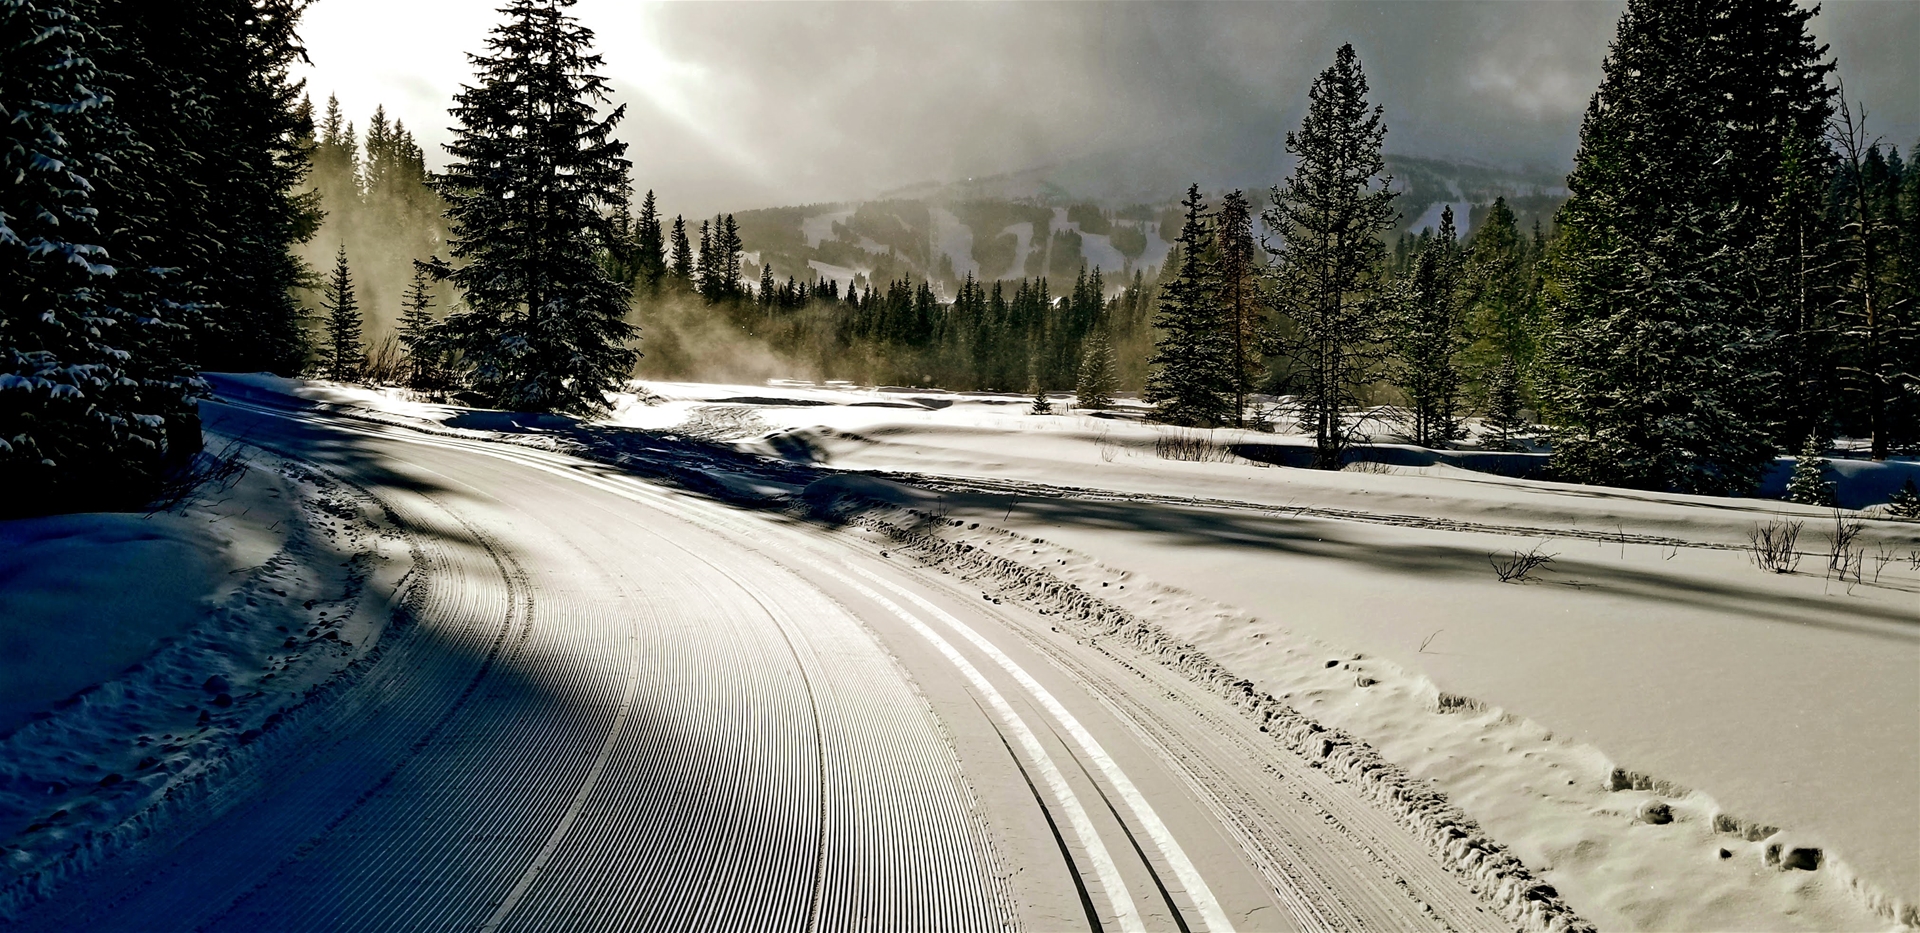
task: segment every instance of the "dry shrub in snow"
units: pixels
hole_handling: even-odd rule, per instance
[[[231,440],[218,453],[202,449],[188,462],[164,475],[154,497],[148,504],[149,514],[174,511],[194,501],[203,494],[217,494],[231,487],[248,468],[248,461],[243,455],[244,444],[238,440]]]
[[[1754,563],[1762,570],[1782,574],[1794,573],[1801,555],[1796,551],[1797,538],[1803,526],[1802,522],[1772,521],[1763,526],[1757,526],[1749,532],[1750,548]]]
[[[394,336],[390,335],[369,348],[361,369],[361,381],[374,385],[404,385],[409,363],[402,353]]]
[[[1159,434],[1155,441],[1155,455],[1162,459],[1196,462],[1230,462],[1235,456],[1229,447],[1215,443],[1209,434],[1177,430],[1172,432]]]
[[[1861,522],[1847,518],[1838,509],[1833,512],[1834,526],[1830,536],[1830,546],[1828,556],[1828,578],[1837,577],[1844,581],[1850,574],[1856,582],[1861,582],[1861,569],[1865,562],[1864,549],[1854,548],[1854,542],[1864,527]]]
[[[1510,558],[1503,559],[1490,552],[1488,558],[1500,581],[1504,583],[1511,582],[1516,583],[1525,581],[1533,571],[1553,562],[1556,555],[1540,553],[1544,543],[1536,545],[1527,552],[1513,551]]]

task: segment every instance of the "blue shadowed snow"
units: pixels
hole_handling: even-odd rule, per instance
[[[162,644],[190,629],[205,613],[203,601],[214,593],[223,575],[211,539],[192,536],[178,516],[106,513],[57,516],[0,522],[0,735],[9,734],[39,713],[143,660]]]
[[[1858,509],[1888,502],[1893,494],[1910,478],[1920,487],[1920,463],[1910,459],[1892,459],[1882,462],[1866,460],[1836,459],[1831,461],[1826,476],[1836,483],[1836,499],[1843,508]],[[1794,458],[1781,457],[1776,459],[1762,480],[1756,494],[1763,498],[1784,498],[1794,463]]]

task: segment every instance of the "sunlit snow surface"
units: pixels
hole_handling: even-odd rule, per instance
[[[1864,574],[1844,582],[1825,570],[1830,512],[1768,500],[1691,497],[1510,478],[1439,463],[1312,472],[1258,462],[1307,439],[1252,431],[1187,432],[1144,422],[1138,401],[1091,413],[1053,396],[1054,415],[1033,415],[1024,396],[777,381],[762,385],[644,382],[616,398],[604,427],[717,445],[822,471],[859,471],[908,481],[964,526],[947,536],[1040,567],[1169,631],[1325,724],[1349,730],[1452,799],[1602,928],[1863,929],[1920,900],[1920,526],[1861,512]],[[416,401],[407,391],[223,375],[224,390],[289,395],[351,414],[468,433],[537,434],[569,422]],[[1772,521],[1803,522],[1800,572],[1780,576],[1756,569],[1744,547],[1753,528]],[[1850,494],[1896,486],[1916,465],[1837,463]],[[1528,582],[1500,583],[1491,564],[1537,546],[1556,561]],[[1767,861],[1773,846],[1821,848],[1826,860],[1818,871],[1783,871]],[[1647,823],[1640,808],[1657,799],[1672,806],[1672,824]],[[1757,840],[1725,828],[1785,827]]]

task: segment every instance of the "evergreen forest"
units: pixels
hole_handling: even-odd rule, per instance
[[[594,35],[571,14],[572,0],[508,0],[451,109],[455,135],[437,172],[407,127],[378,109],[360,124],[292,79],[303,0],[147,4],[123,0],[0,0],[0,105],[8,114],[0,222],[0,514],[137,506],[200,449],[198,371],[256,371],[398,385],[475,405],[596,416],[635,375],[700,377],[701,352],[749,346],[801,377],[1030,395],[1072,391],[1086,408],[1135,392],[1167,424],[1299,431],[1313,438],[1317,466],[1340,468],[1353,445],[1386,433],[1418,445],[1546,443],[1558,479],[1694,493],[1748,495],[1773,457],[1856,437],[1877,460],[1920,449],[1920,173],[1899,146],[1876,136],[1809,26],[1817,11],[1786,0],[1628,0],[1585,116],[1563,200],[1521,194],[1411,230],[1386,146],[1392,126],[1352,45],[1332,50],[1284,144],[1292,169],[1254,190],[1186,191],[1176,204],[1116,206],[1036,199],[895,200],[688,218],[661,208],[672,195],[637,183]],[[935,239],[935,208],[971,232],[961,269]]]

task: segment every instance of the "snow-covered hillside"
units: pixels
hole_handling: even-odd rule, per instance
[[[1165,261],[1178,219],[1176,200],[1184,183],[1168,179],[1148,183],[1157,171],[1133,163],[1150,156],[1142,153],[1122,153],[952,184],[916,186],[866,201],[754,210],[738,213],[747,250],[774,267],[775,277],[854,279],[885,281],[904,274],[931,280],[951,298],[952,284],[969,273],[986,280],[1042,275],[1071,278],[1081,264],[1100,267],[1115,289],[1122,273],[1159,267]],[[1390,154],[1387,158],[1400,216],[1394,234],[1437,228],[1443,207],[1452,206],[1461,235],[1469,234],[1496,198],[1505,197],[1523,229],[1548,220],[1566,194],[1563,178],[1551,171],[1502,169],[1442,159]],[[1203,187],[1214,196],[1237,186],[1259,198],[1283,176],[1277,169],[1270,176],[1253,173],[1230,183],[1209,181]],[[878,240],[861,221],[883,215],[900,235]],[[1126,228],[1125,236],[1139,238],[1130,250],[1117,243],[1110,225]],[[1070,207],[1080,217],[1100,216],[1099,231],[1068,215]],[[1113,187],[1114,177],[1137,178],[1137,183]],[[1014,239],[1003,248],[993,245],[1001,236]],[[1063,232],[1073,235],[1063,242],[1053,239]]]

